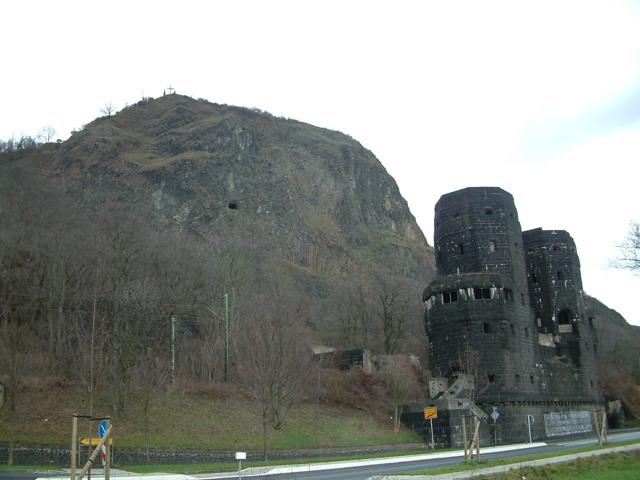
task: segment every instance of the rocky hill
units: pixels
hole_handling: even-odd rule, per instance
[[[246,109],[219,105],[178,95],[170,95],[131,106],[114,116],[97,119],[60,146],[51,158],[51,170],[69,179],[73,174],[72,188],[92,202],[101,197],[119,196],[130,203],[151,205],[157,220],[171,227],[206,234],[231,231],[245,237],[257,238],[280,259],[315,272],[323,272],[335,275],[354,273],[365,264],[381,265],[400,275],[423,281],[431,274],[433,262],[430,249],[392,178],[371,152],[344,134]]]
[[[434,255],[395,183],[372,153],[344,134],[256,111],[170,95],[139,102],[112,116],[98,118],[63,142],[4,149],[0,157],[0,381],[5,385],[5,405],[0,411],[0,442],[17,432],[25,444],[55,431],[31,429],[42,423],[32,412],[56,410],[46,405],[35,408],[32,399],[48,400],[41,392],[55,387],[80,392],[69,404],[69,411],[86,411],[88,405],[107,405],[115,417],[148,412],[150,399],[204,389],[214,397],[217,386],[225,384],[228,357],[232,392],[245,392],[225,399],[231,404],[248,394],[242,379],[260,342],[256,327],[264,327],[263,336],[277,334],[281,346],[322,343],[340,348],[367,347],[374,353],[417,353],[425,366],[427,343],[423,322],[422,290],[434,276]],[[602,369],[609,395],[639,407],[633,378],[640,341],[639,330],[593,298],[588,300],[600,332],[600,354]],[[312,381],[302,373],[294,380],[306,386],[302,401],[313,401],[314,410],[342,405],[385,423],[389,417],[383,406],[366,406],[372,398],[387,398],[359,387],[349,376],[340,384],[319,375]],[[222,304],[223,294],[229,299],[230,351],[226,351]],[[311,355],[292,348],[286,378]],[[414,377],[412,391],[420,398],[426,388]],[[384,381],[377,379],[373,391],[384,390]]]
[[[210,255],[237,256],[239,251],[247,253],[242,265],[251,264],[248,275],[265,269],[276,275],[309,301],[318,341],[342,342],[345,347],[369,342],[373,332],[380,334],[379,327],[347,338],[337,324],[336,335],[327,335],[327,327],[340,322],[355,322],[354,317],[377,316],[374,303],[381,296],[375,290],[384,279],[401,286],[416,318],[411,319],[413,336],[407,348],[417,350],[423,343],[418,292],[434,277],[434,255],[394,181],[371,152],[347,135],[255,110],[216,104],[179,95],[169,95],[154,99],[146,99],[111,116],[96,119],[62,143],[0,155],[0,166],[4,183],[0,193],[8,199],[25,194],[32,209],[65,225],[71,216],[89,225],[108,223],[115,212],[126,212],[130,222],[153,230],[154,234],[177,233],[206,249],[211,247]],[[640,333],[619,315],[591,297],[587,300],[599,323],[602,353],[629,352],[640,343]],[[88,227],[73,240],[81,245],[88,243]],[[7,186],[12,184],[30,185],[17,192]],[[342,317],[331,304],[349,311]],[[366,311],[353,311],[359,300]],[[366,331],[368,326],[350,327]]]
[[[21,178],[32,186],[36,197],[56,198],[61,207],[47,216],[64,224],[72,217],[100,229],[111,223],[130,223],[143,230],[139,236],[156,237],[171,233],[210,251],[212,256],[240,257],[247,278],[266,270],[307,299],[318,341],[356,345],[369,342],[370,332],[347,339],[340,333],[327,335],[326,327],[336,315],[332,305],[346,303],[364,287],[369,308],[375,309],[376,285],[395,278],[413,312],[420,311],[419,290],[430,280],[434,269],[433,253],[394,181],[371,152],[347,135],[253,110],[216,104],[179,95],[169,95],[154,99],[146,99],[115,114],[94,120],[64,142],[1,156],[0,168],[6,181],[4,194],[12,198],[11,179]],[[88,247],[90,228],[73,235],[82,248]],[[422,332],[418,313],[411,322],[414,334]],[[414,341],[409,348],[414,350],[421,345],[416,335],[404,335]],[[51,200],[44,200],[40,212],[51,208]]]

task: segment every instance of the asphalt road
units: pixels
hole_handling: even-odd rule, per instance
[[[374,475],[395,474],[403,472],[426,470],[444,466],[457,464],[461,462],[460,456],[453,458],[424,460],[381,465],[362,466],[342,469],[308,472],[300,472],[285,474],[270,474],[248,477],[228,476],[224,479],[233,480],[241,478],[258,478],[262,480],[301,480],[305,479],[322,480],[365,480]],[[551,443],[546,446],[481,455],[485,459],[513,457],[531,453],[558,452],[587,445],[594,445],[596,441],[595,437]],[[39,477],[60,476],[60,472],[47,474],[32,472],[0,472],[0,480],[32,480]],[[609,443],[613,443],[640,439],[640,430],[613,434],[609,434]],[[209,476],[198,476],[202,479],[220,478],[213,474]]]
[[[266,475],[258,477],[250,477],[268,480],[301,480],[305,479],[322,480],[365,480],[374,475],[397,474],[404,472],[418,471],[458,464],[462,461],[461,457],[438,459],[396,463],[387,465],[377,465],[335,470],[311,472],[298,472],[294,474]],[[591,437],[578,440],[551,443],[546,446],[528,449],[515,450],[491,454],[481,454],[482,458],[488,459],[514,457],[532,453],[560,452],[581,447],[587,445],[594,445],[598,442],[595,437]],[[640,438],[640,430],[609,435],[609,443],[621,442]],[[230,480],[235,480],[241,477],[225,477]]]

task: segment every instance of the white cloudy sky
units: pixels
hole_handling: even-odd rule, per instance
[[[638,161],[640,153],[640,2],[596,1],[332,1],[111,1],[107,2],[11,0],[2,4],[0,98],[0,138],[36,133],[43,125],[53,125],[61,138],[95,118],[106,101],[120,107],[146,96],[157,96],[171,84],[180,93],[217,102],[253,107],[347,133],[374,152],[394,178],[431,244],[433,235],[433,207],[440,195],[466,186],[499,185],[514,194],[523,228],[566,229],[575,237],[581,258],[585,290],[640,325],[640,277],[607,267],[631,220],[640,220]]]

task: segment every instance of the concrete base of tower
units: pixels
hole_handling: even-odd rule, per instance
[[[431,444],[433,438],[436,448],[463,448],[463,424],[467,429],[467,438],[469,442],[473,434],[473,410],[479,408],[487,415],[480,422],[480,444],[486,446],[546,440],[578,435],[595,434],[594,412],[603,413],[603,405],[596,403],[545,402],[530,402],[483,404],[475,405],[467,400],[460,399],[431,400],[420,404],[403,405],[401,420],[404,425],[421,435],[427,444]],[[426,407],[437,407],[437,418],[431,420],[425,419],[425,411]]]

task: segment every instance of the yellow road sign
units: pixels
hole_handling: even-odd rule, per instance
[[[424,410],[424,419],[437,419],[437,408],[435,407],[425,407]]]
[[[97,437],[93,437],[91,440],[91,446],[97,446],[100,440],[101,439]],[[80,444],[83,445],[89,445],[89,438],[85,437],[84,437],[80,439]],[[109,445],[113,445],[113,439],[108,439]]]

